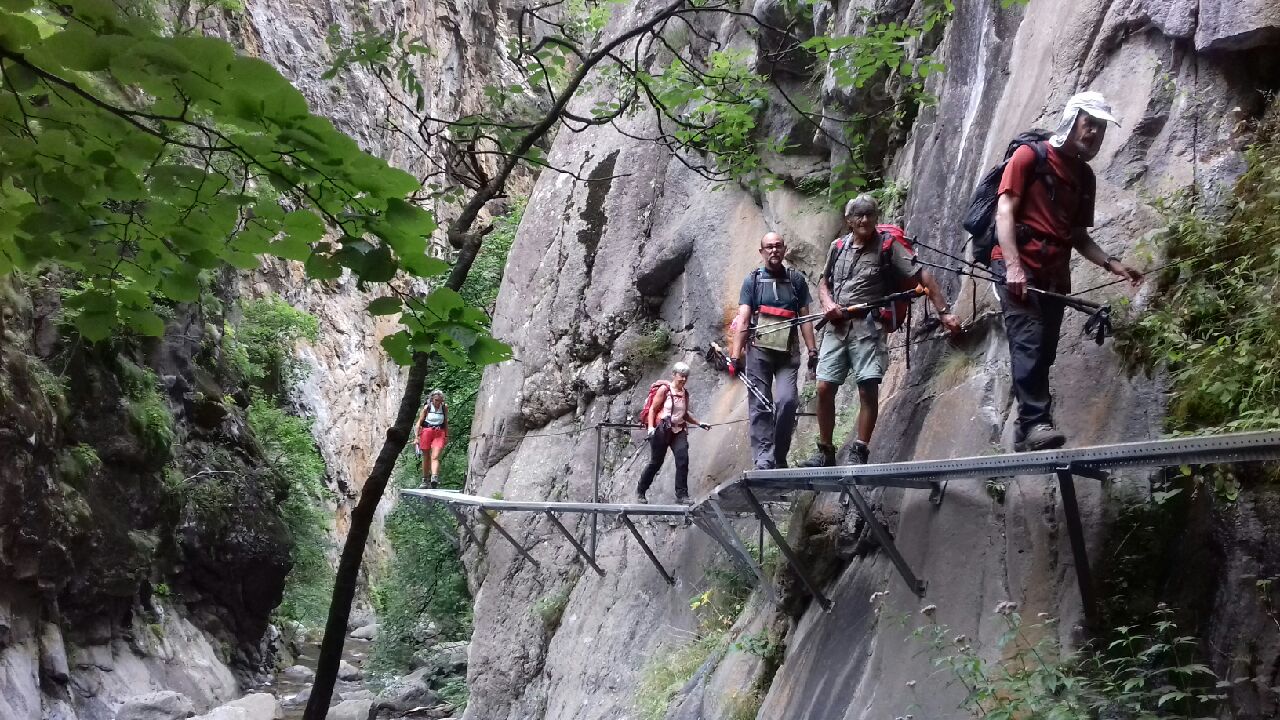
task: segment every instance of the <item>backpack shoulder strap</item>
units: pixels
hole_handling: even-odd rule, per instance
[[[1044,182],[1049,191],[1050,199],[1054,198],[1056,189],[1054,176],[1050,167],[1048,159],[1049,146],[1047,140],[1039,140],[1027,144],[1032,148],[1036,158],[1035,167],[1032,176],[1028,178],[1024,193],[1029,189],[1030,185],[1034,180],[1038,179]]]
[[[844,235],[838,237],[833,241],[832,246],[836,252],[832,253],[829,249],[827,262],[824,271],[823,276],[826,281],[829,288],[834,285],[833,276],[834,268],[845,248]]]
[[[793,298],[798,302],[801,294],[800,288],[805,284],[806,280],[802,273],[789,266],[787,267],[789,279],[791,285]]]

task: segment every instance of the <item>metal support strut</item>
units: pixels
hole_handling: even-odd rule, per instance
[[[808,591],[815,597],[824,611],[830,611],[833,604],[817,587],[804,569],[799,559],[788,544],[759,501],[745,484],[739,487],[743,495],[750,505],[764,527],[773,538],[779,549],[791,565]]]
[[[459,509],[450,504],[443,504],[455,518],[458,524],[466,533],[470,538],[476,547],[478,549],[484,546],[467,522],[465,517]]]
[[[492,528],[495,529],[509,541],[518,552],[522,556],[530,562],[536,567],[540,567],[539,563],[528,553],[526,549],[493,518],[489,514],[489,510],[481,509],[478,517]]]
[[[1056,469],[1062,496],[1064,514],[1075,564],[1075,568],[1086,621],[1093,627],[1097,627],[1100,619],[1100,606],[1094,592],[1091,573],[1075,489],[1073,468],[1069,465]]]
[[[578,542],[576,538],[561,522],[554,514],[551,510],[546,510],[545,515],[551,522],[571,544],[575,549],[579,555],[599,575],[602,577],[606,574],[597,564],[591,554]],[[592,514],[593,524],[595,519],[596,515]]]
[[[670,585],[675,585],[675,579],[667,572],[626,513],[619,513],[619,518],[628,528],[650,560],[660,573],[665,580]]]
[[[911,591],[919,597],[923,597],[928,583],[921,580],[914,575],[909,566],[896,547],[893,536],[885,525],[875,516],[870,504],[854,484],[844,486],[842,493],[848,497],[866,521],[868,527],[899,572]]]

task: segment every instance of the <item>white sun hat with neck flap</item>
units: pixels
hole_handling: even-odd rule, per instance
[[[1084,112],[1092,117],[1120,126],[1120,122],[1113,113],[1112,106],[1101,93],[1090,91],[1075,94],[1067,102],[1062,112],[1059,125],[1049,142],[1055,147],[1061,147],[1065,142],[1080,112]]]

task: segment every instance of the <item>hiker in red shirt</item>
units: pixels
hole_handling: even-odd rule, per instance
[[[1118,123],[1102,94],[1087,91],[1073,96],[1066,105],[1058,131],[1046,142],[1045,161],[1038,173],[1036,151],[1030,144],[1019,147],[1007,163],[1001,180],[995,221],[998,246],[992,250],[992,270],[1007,281],[998,287],[1010,350],[1014,393],[1018,402],[1018,423],[1015,434],[1015,451],[1058,448],[1065,444],[1066,437],[1053,426],[1049,376],[1056,353],[1065,306],[1060,301],[1026,291],[1027,285],[1064,295],[1070,291],[1070,256],[1072,248],[1095,264],[1138,285],[1143,275],[1100,248],[1086,230],[1093,225],[1096,181],[1088,161],[1097,156],[1109,123]]]

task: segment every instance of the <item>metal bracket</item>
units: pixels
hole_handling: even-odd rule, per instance
[[[529,561],[536,567],[540,567],[539,563],[528,552],[522,545],[499,524],[494,518],[489,515],[489,511],[482,508],[479,512],[479,516],[481,520],[497,531],[509,541],[519,554]]]
[[[599,576],[603,577],[605,573],[597,564],[595,560],[579,542],[575,537],[550,510],[546,510],[545,515],[551,522],[571,544],[580,556]],[[597,516],[592,513],[592,520]]]
[[[630,531],[637,541],[646,555],[657,569],[668,584],[674,586],[676,581],[666,570],[660,562],[652,550],[643,538],[627,514],[624,512],[619,514],[619,518]]]
[[[743,495],[759,519],[761,523],[773,538],[781,551],[793,568],[806,588],[817,600],[824,611],[830,611],[833,604],[817,587],[816,583],[809,577],[798,557],[788,544],[759,501],[751,491],[748,485],[744,484],[739,487]]]
[[[940,482],[930,482],[931,486],[929,498],[929,502],[935,506],[941,506],[945,497],[948,481],[942,481]]]
[[[1064,466],[1056,469],[1063,502],[1063,508],[1073,555],[1078,584],[1086,620],[1091,627],[1098,627],[1100,619],[1100,605],[1094,592],[1091,572],[1075,488],[1074,477],[1075,469],[1069,466]]]
[[[451,513],[455,518],[459,525],[471,539],[474,545],[479,549],[485,546],[479,539],[468,523],[465,517],[459,509],[450,504],[444,503],[444,505]]]
[[[734,562],[742,569],[755,578],[757,586],[763,591],[770,602],[776,605],[779,601],[769,578],[766,577],[760,564],[754,561],[745,545],[733,527],[717,500],[711,498],[708,502],[716,518],[705,518],[700,515],[693,515],[693,521],[721,544]]]
[[[868,527],[897,569],[911,591],[919,597],[923,597],[927,588],[927,582],[917,578],[897,548],[892,535],[888,528],[876,517],[870,504],[857,488],[855,483],[851,482],[841,490],[852,502],[866,521]]]

